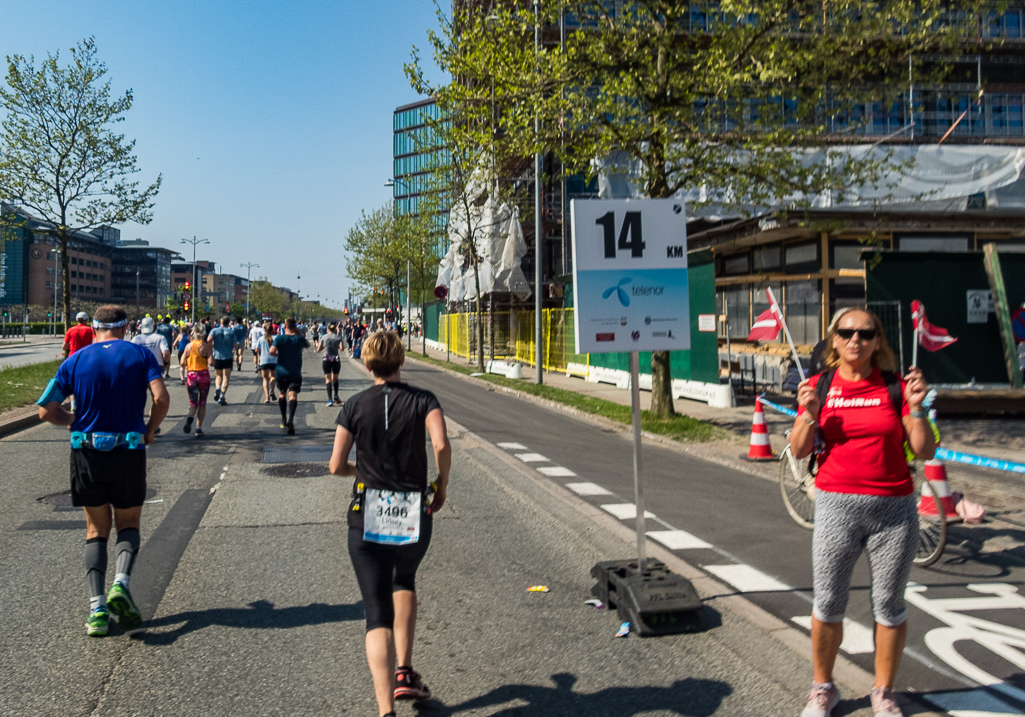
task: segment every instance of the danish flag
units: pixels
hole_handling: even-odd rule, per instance
[[[773,295],[767,291],[770,308],[761,313],[756,319],[751,331],[747,338],[748,341],[775,341],[779,333],[784,327],[780,308]]]
[[[913,300],[911,305],[912,311],[912,320],[916,335],[921,346],[928,351],[933,352],[946,347],[958,340],[949,334],[947,330],[930,323],[927,318],[924,305],[919,300]]]

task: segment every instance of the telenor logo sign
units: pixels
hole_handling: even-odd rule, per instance
[[[615,292],[622,306],[627,307],[630,305],[629,295],[627,293],[622,287],[632,281],[632,277],[626,277],[621,279],[617,285],[606,289],[603,293],[602,298],[606,300]]]

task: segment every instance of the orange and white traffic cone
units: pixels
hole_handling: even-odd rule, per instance
[[[760,461],[777,460],[771,448],[767,426],[765,420],[764,411],[761,402],[756,399],[754,410],[753,421],[749,452],[745,458],[754,461]]]
[[[932,459],[926,461],[924,467],[924,476],[935,496],[942,502],[947,519],[957,518],[954,500],[950,488],[944,463],[940,460]],[[923,494],[919,500],[918,513],[926,516],[938,514],[935,502]]]

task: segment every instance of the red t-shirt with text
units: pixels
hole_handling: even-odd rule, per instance
[[[92,344],[94,335],[93,329],[89,326],[78,324],[67,331],[65,337],[65,342],[69,348],[69,356],[84,347]]]
[[[818,458],[819,469],[814,482],[818,489],[832,492],[889,496],[903,496],[914,492],[904,450],[905,435],[901,417],[910,413],[906,400],[901,399],[901,416],[897,415],[881,371],[875,368],[866,379],[858,381],[844,381],[838,370],[834,375],[825,403],[820,412],[819,422],[825,437],[825,450]],[[811,379],[810,385],[815,388],[822,374]],[[901,397],[906,383],[900,378]],[[801,406],[799,415],[806,410]]]

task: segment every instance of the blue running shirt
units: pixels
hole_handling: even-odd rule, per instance
[[[71,431],[124,433],[133,432],[146,433],[144,410],[150,382],[163,377],[163,370],[149,349],[123,340],[112,339],[101,343],[95,343],[78,351],[61,364],[56,373],[54,388],[65,396],[75,395],[76,401],[75,419],[71,427]]]
[[[213,345],[213,358],[216,360],[229,360],[233,359],[233,354],[235,339],[234,331],[228,327],[219,326],[210,332],[210,338]]]

